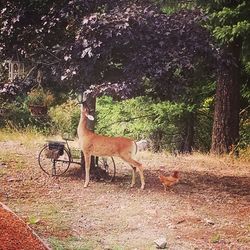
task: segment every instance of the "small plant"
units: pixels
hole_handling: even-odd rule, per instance
[[[46,107],[50,106],[53,102],[54,101],[54,97],[52,93],[50,91],[46,91],[41,87],[40,86],[38,87],[33,89],[28,93],[27,102],[29,106],[42,106]]]
[[[50,91],[44,91],[44,89],[40,86],[38,86],[38,87],[31,90],[28,94],[27,99],[27,103],[29,107],[31,114],[35,117],[43,117],[47,115],[47,111],[49,106],[53,103],[54,99],[54,97]]]
[[[216,233],[212,235],[211,239],[211,243],[218,243],[219,242],[221,238],[219,234],[217,233]]]
[[[28,219],[28,224],[33,225],[34,225],[40,222],[40,220],[37,216],[33,215],[31,215]]]

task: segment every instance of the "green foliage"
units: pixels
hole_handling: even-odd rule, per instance
[[[247,62],[245,65],[245,69],[244,69],[246,73],[250,76],[250,62]]]
[[[169,15],[178,11],[182,9],[192,9],[195,5],[195,1],[182,1],[164,0],[156,0],[155,2],[159,3],[161,6],[161,8],[162,12]]]
[[[223,44],[227,44],[234,41],[239,38],[245,40],[245,39],[249,40],[250,28],[250,5],[249,1],[239,0],[241,1],[203,1],[196,1],[201,4],[203,8],[205,6],[208,14],[210,14],[208,22],[207,20],[207,25],[212,32],[216,39]]]
[[[244,98],[248,104],[249,102],[250,104],[250,87],[248,86],[246,85],[248,84],[244,84],[241,89],[241,94],[243,99]]]
[[[238,22],[234,25],[226,25],[222,27],[216,27],[213,32],[213,33],[216,38],[224,43],[232,42],[236,39],[235,38],[239,37],[243,34],[245,33],[249,33],[250,29],[250,22],[249,22],[245,20],[244,21]]]
[[[241,110],[240,114],[241,118],[240,129],[240,139],[238,144],[238,138],[234,138],[235,141],[241,149],[246,148],[249,141],[249,131],[248,127],[249,115],[247,111],[250,99],[249,91],[250,61],[250,46],[249,48],[250,40],[250,1],[244,0],[227,0],[229,1],[215,0],[208,1],[200,0],[196,0],[200,5],[207,10],[208,18],[206,21],[206,25],[217,40],[221,44],[223,48],[235,57],[237,65],[240,69],[241,73],[230,76],[239,85],[242,85],[241,94],[240,106],[242,110],[246,110],[244,116]],[[239,93],[236,92],[226,97],[229,98],[233,95],[237,96]],[[237,122],[231,120],[229,124],[225,127],[230,127],[230,123],[233,124]],[[236,105],[230,109],[233,110],[238,110],[237,105]],[[231,130],[233,131],[234,127],[232,126]],[[218,116],[216,119],[221,120]],[[231,92],[229,88],[227,92]],[[236,113],[233,117],[237,117]],[[218,131],[216,127],[214,131]],[[230,102],[233,106],[233,101]],[[237,134],[237,130],[234,134]],[[225,108],[224,112],[226,112]]]
[[[73,100],[69,99],[68,101],[60,105],[50,108],[49,112],[49,116],[53,124],[53,130],[57,131],[63,134],[63,133],[67,133],[73,136],[77,135],[76,134],[76,131],[80,116],[80,111],[79,106],[75,100]]]
[[[140,97],[120,102],[114,102],[111,97],[102,97],[97,100],[97,111],[98,121],[96,129],[98,133],[119,136],[126,136],[138,140],[143,138],[147,138],[151,139],[154,148],[157,149],[163,148],[168,149],[174,148],[179,136],[179,125],[183,117],[192,107],[187,105],[167,101],[163,102],[156,102],[147,97]]]
[[[1,101],[0,104],[0,109],[2,109],[3,113],[0,120],[0,127],[4,127],[13,130],[20,130],[29,128],[33,130],[33,131],[42,132],[47,135],[50,131],[50,120],[46,118],[42,120],[41,119],[37,119],[31,115],[31,114],[27,105],[27,96],[17,97],[14,101],[10,102],[6,101]]]
[[[240,125],[240,135],[239,148],[242,149],[247,149],[245,148],[249,147],[250,143],[250,119],[248,118],[249,119],[242,120],[241,124]]]
[[[34,88],[28,93],[27,100],[26,100],[28,105],[31,105],[46,106],[46,107],[51,105],[53,103],[54,99],[54,97],[50,91],[45,91],[42,87],[38,86],[40,87]]]
[[[213,112],[212,108],[214,103],[214,97],[206,97],[200,105],[196,112],[196,116],[195,133],[195,140],[194,142],[196,150],[208,152],[210,148],[211,144],[211,136],[213,121]]]
[[[14,124],[15,124],[16,127],[23,127],[27,126],[30,121],[30,115],[29,111],[27,107],[24,103],[24,99],[23,98],[19,98],[13,102],[3,101],[0,104],[0,108],[1,108],[3,112],[3,116],[1,120],[0,121],[0,126],[2,127],[6,126],[11,123]]]
[[[250,97],[249,74],[247,73],[248,75],[246,79],[246,83],[242,85],[241,90],[242,101],[244,104],[243,106],[242,104],[242,109],[240,113],[240,136],[239,147],[242,149],[247,149],[248,146],[249,148],[250,142]]]

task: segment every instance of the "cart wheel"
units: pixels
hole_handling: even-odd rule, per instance
[[[70,160],[71,158],[69,152],[64,148],[63,152],[59,154],[53,155],[49,149],[49,145],[45,145],[40,152],[38,156],[38,161],[39,165],[43,171],[47,174],[51,176],[58,176],[64,174],[68,169],[70,164]],[[51,153],[50,154],[50,155],[47,154]]]
[[[98,160],[98,167],[102,170],[101,177],[102,175],[104,179],[111,182],[115,179],[116,171],[115,161],[114,161],[113,157],[99,157]]]

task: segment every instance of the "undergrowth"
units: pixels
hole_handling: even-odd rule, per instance
[[[27,145],[27,146],[32,145],[37,142],[38,143],[45,140],[45,136],[43,134],[32,127],[28,127],[21,129],[17,129],[8,127],[0,130],[0,141],[16,141],[21,143]]]

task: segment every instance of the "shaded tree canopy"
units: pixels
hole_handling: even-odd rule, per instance
[[[216,66],[215,59],[218,55],[218,51],[211,41],[208,31],[198,23],[204,18],[199,10],[186,10],[168,16],[164,14],[155,6],[146,1],[89,1],[85,0],[57,1],[37,1],[28,0],[24,1],[3,1],[0,14],[1,32],[0,45],[1,59],[5,59],[17,51],[27,60],[45,70],[48,81],[69,84],[74,88],[82,84],[104,84],[98,87],[99,92],[107,91],[118,94],[122,97],[128,97],[148,87],[146,82],[150,81],[152,87],[160,96],[169,98],[171,93],[189,83],[195,71],[195,66],[200,63],[206,63],[209,70]]]

